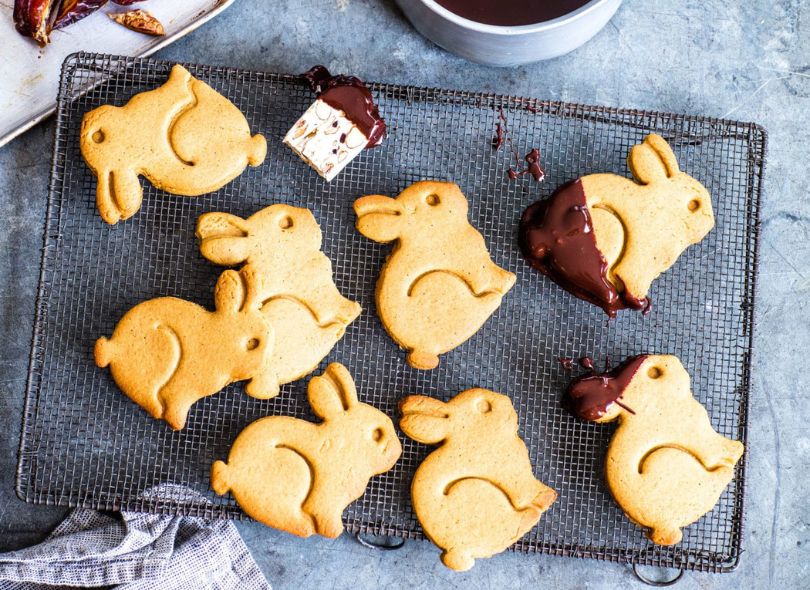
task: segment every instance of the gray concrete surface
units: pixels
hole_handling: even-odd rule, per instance
[[[445,53],[415,33],[390,0],[239,0],[224,15],[160,54],[163,58],[297,73],[316,63],[374,80],[503,92],[551,99],[681,112],[757,121],[769,129],[770,142],[764,200],[752,402],[750,417],[750,460],[744,552],[740,569],[727,575],[688,573],[678,586],[685,589],[810,588],[810,519],[804,513],[810,474],[810,437],[805,426],[810,384],[802,359],[810,346],[810,203],[806,192],[810,126],[810,3],[794,0],[753,0],[746,2],[678,0],[659,1],[627,0],[608,27],[581,50],[552,61],[510,70],[479,67]],[[31,330],[54,122],[45,122],[0,150],[0,324],[4,341],[0,361],[0,409],[7,423],[0,433],[0,551],[36,543],[64,516],[64,509],[25,505],[13,492],[20,417]],[[597,588],[640,587],[626,566],[574,559],[506,554],[478,563],[470,573],[452,575],[439,564],[436,550],[428,543],[411,543],[402,551],[382,554],[369,551],[347,538],[298,540],[250,522],[238,526],[270,581],[278,588],[503,588],[524,587]]]

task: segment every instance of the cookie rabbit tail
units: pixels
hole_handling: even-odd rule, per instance
[[[114,346],[112,342],[104,336],[97,339],[94,348],[94,357],[97,365],[102,368],[107,367],[113,359],[114,355]]]
[[[230,484],[227,477],[228,466],[225,462],[218,460],[212,465],[210,478],[212,488],[217,495],[224,495],[230,488]]]
[[[267,143],[265,137],[259,134],[250,137],[248,149],[248,163],[252,166],[257,166],[263,162],[266,156],[267,148]]]

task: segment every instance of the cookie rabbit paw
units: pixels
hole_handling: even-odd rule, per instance
[[[456,571],[466,571],[470,569],[474,566],[474,560],[470,554],[467,551],[459,549],[450,549],[442,554],[441,559],[445,566]]]
[[[408,352],[407,361],[409,365],[417,369],[424,370],[430,370],[436,368],[439,363],[439,358],[437,355],[422,351],[415,350]]]

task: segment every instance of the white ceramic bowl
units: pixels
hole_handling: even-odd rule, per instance
[[[396,0],[399,6],[416,29],[423,35],[448,51],[478,63],[499,66],[513,66],[552,58],[568,53],[586,42],[605,26],[621,4],[621,0],[592,0],[577,10],[558,18],[534,24],[517,26],[499,26],[483,24],[462,17],[446,9],[433,0]]]

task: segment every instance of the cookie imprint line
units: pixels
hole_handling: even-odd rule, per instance
[[[319,376],[324,380],[327,381],[337,396],[341,404],[342,410],[345,412],[350,409],[349,397],[353,396],[359,404],[359,400],[354,382],[347,385],[341,380],[336,378],[328,372],[325,372]]]
[[[481,481],[489,484],[499,491],[506,499],[514,511],[520,512],[531,508],[531,504],[525,507],[519,507],[515,505],[506,490],[501,486],[486,477],[470,476],[455,479],[447,484],[442,492],[444,496],[449,496],[452,487],[465,481]]]
[[[185,160],[177,153],[171,140],[174,128],[183,115],[194,108],[199,104],[199,100],[193,90],[193,84],[195,80],[190,74],[187,83],[187,87],[190,97],[188,104],[181,104],[179,110],[172,118],[168,127],[166,139],[172,153],[181,163],[191,167],[195,166],[194,162]]]
[[[402,418],[410,416],[418,416],[420,415],[434,417],[444,419],[450,418],[450,414],[438,411],[432,411],[427,408],[423,409],[421,408],[416,411],[402,411]],[[440,443],[446,444],[447,438],[446,436]]]
[[[262,308],[272,302],[278,300],[287,300],[296,303],[307,310],[313,318],[317,327],[324,329],[337,325],[342,325],[346,322],[341,318],[337,318],[329,320],[321,320],[316,312],[311,305],[301,298],[291,294],[279,294],[270,297],[262,301],[261,306]]]
[[[247,267],[247,264],[236,272],[241,283],[243,296],[242,300],[238,308],[238,312],[241,313],[248,311],[254,304],[257,295],[255,291],[255,285],[257,280],[257,276],[254,270]],[[262,302],[258,307],[261,312]]]
[[[311,522],[313,530],[317,531],[316,521],[314,517],[305,511],[304,505],[311,495],[314,488],[315,478],[315,472],[311,461],[299,450],[287,444],[279,444],[272,447],[275,449],[281,449],[288,450],[300,457],[303,460],[307,467],[309,472],[309,486],[300,507],[302,514],[306,516]]]
[[[627,247],[627,243],[628,229],[623,219],[614,208],[602,202],[593,205],[593,208],[602,210],[612,215],[621,226],[623,232],[621,249],[614,263],[606,271],[611,275],[613,279],[621,281],[622,280],[615,276],[614,269],[621,263],[626,253]],[[590,225],[594,225],[592,221]]]
[[[402,216],[406,212],[402,206],[402,209],[386,209],[378,211],[374,210],[374,214],[387,215],[397,217]],[[409,213],[413,213],[413,210],[410,210]],[[358,215],[362,218],[362,213]],[[378,195],[369,195],[372,196],[380,196]],[[396,198],[392,198],[396,202]],[[385,207],[385,205],[382,206]],[[399,240],[399,238],[396,239]]]
[[[115,204],[118,208],[119,212],[124,210],[124,208],[120,201],[119,201],[114,182],[114,171],[110,170],[108,173],[108,190],[110,194],[111,199]]]
[[[643,474],[644,463],[655,453],[660,450],[669,449],[677,450],[692,456],[701,466],[705,471],[710,473],[729,466],[726,462],[722,461],[718,464],[712,467],[707,466],[696,453],[681,445],[674,443],[656,445],[646,452],[639,462],[638,469],[638,474]]]
[[[165,333],[176,346],[179,353],[172,369],[171,373],[163,384],[159,386],[157,398],[161,408],[161,416],[166,412],[166,404],[163,402],[162,395],[180,369],[183,358],[183,346],[178,333],[170,326],[166,324],[159,324],[154,328]]]
[[[650,145],[650,146],[659,158],[664,166],[667,179],[671,178],[681,172],[676,158],[674,162],[673,162],[668,153],[659,149],[654,145]],[[674,171],[672,165],[674,163]],[[646,184],[653,184],[651,182]]]
[[[464,283],[474,297],[479,298],[492,294],[503,295],[502,292],[494,288],[484,290],[479,293],[476,292],[473,286],[462,274],[452,270],[442,269],[433,269],[425,272],[417,276],[411,284],[407,291],[407,296],[410,297],[415,289],[418,282],[424,279],[429,275],[437,273],[448,274],[454,276]]]

